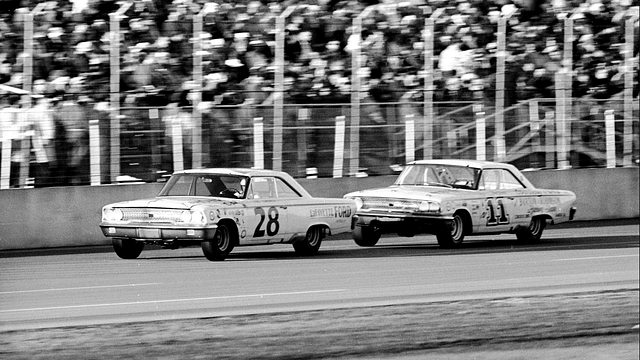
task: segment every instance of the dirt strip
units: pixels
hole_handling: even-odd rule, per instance
[[[359,308],[238,316],[200,319],[148,322],[0,332],[0,359],[120,359],[139,358],[172,359],[336,359],[355,358],[380,359],[386,358],[475,359],[585,359],[638,359],[639,289],[543,296],[471,300]]]

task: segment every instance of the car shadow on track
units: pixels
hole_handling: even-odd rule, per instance
[[[380,244],[373,247],[360,247],[354,243],[349,244],[345,241],[336,242],[323,248],[314,256],[300,256],[292,250],[281,248],[276,251],[270,250],[244,250],[240,252],[232,252],[226,260],[231,261],[274,260],[338,259],[388,257],[429,256],[439,256],[473,254],[508,253],[518,252],[610,249],[639,248],[640,242],[637,236],[609,236],[605,238],[598,236],[593,237],[569,238],[547,238],[536,244],[524,244],[515,240],[476,240],[472,238],[464,242],[460,247],[453,249],[442,249],[436,243],[420,237],[410,238],[403,238],[402,244],[393,244],[383,238]]]

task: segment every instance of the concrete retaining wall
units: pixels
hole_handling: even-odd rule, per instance
[[[131,184],[129,185],[116,185],[28,189],[12,189],[0,191],[0,250],[42,248],[109,244],[110,240],[103,236],[97,225],[100,221],[102,206],[112,202],[156,196],[163,184]],[[639,168],[618,168],[607,169],[547,170],[543,171],[527,172],[526,175],[536,187],[544,188],[566,189],[576,192],[578,212],[576,220],[590,220],[635,218],[640,216],[639,203]],[[395,176],[381,176],[368,178],[312,179],[300,179],[299,181],[313,196],[332,197],[340,197],[348,192],[363,189],[388,186],[395,180]]]

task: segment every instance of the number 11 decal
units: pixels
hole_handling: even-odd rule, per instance
[[[502,198],[496,198],[494,203],[494,199],[487,199],[487,214],[488,212],[487,226],[494,226],[506,224],[509,224],[509,218],[506,212]]]

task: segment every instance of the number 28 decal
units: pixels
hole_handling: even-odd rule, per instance
[[[265,234],[265,229],[268,236],[273,236],[277,234],[279,230],[280,226],[279,221],[278,223],[279,215],[278,210],[274,207],[269,208],[266,213],[264,209],[260,207],[255,208],[255,214],[260,216],[259,222],[254,232],[254,237],[263,237]],[[265,219],[268,219],[265,225]],[[263,224],[265,227],[263,229]]]
[[[509,217],[506,213],[503,200],[502,198],[497,198],[495,199],[487,199],[487,211],[488,215],[487,222],[486,226],[494,226],[506,224],[509,224]]]

